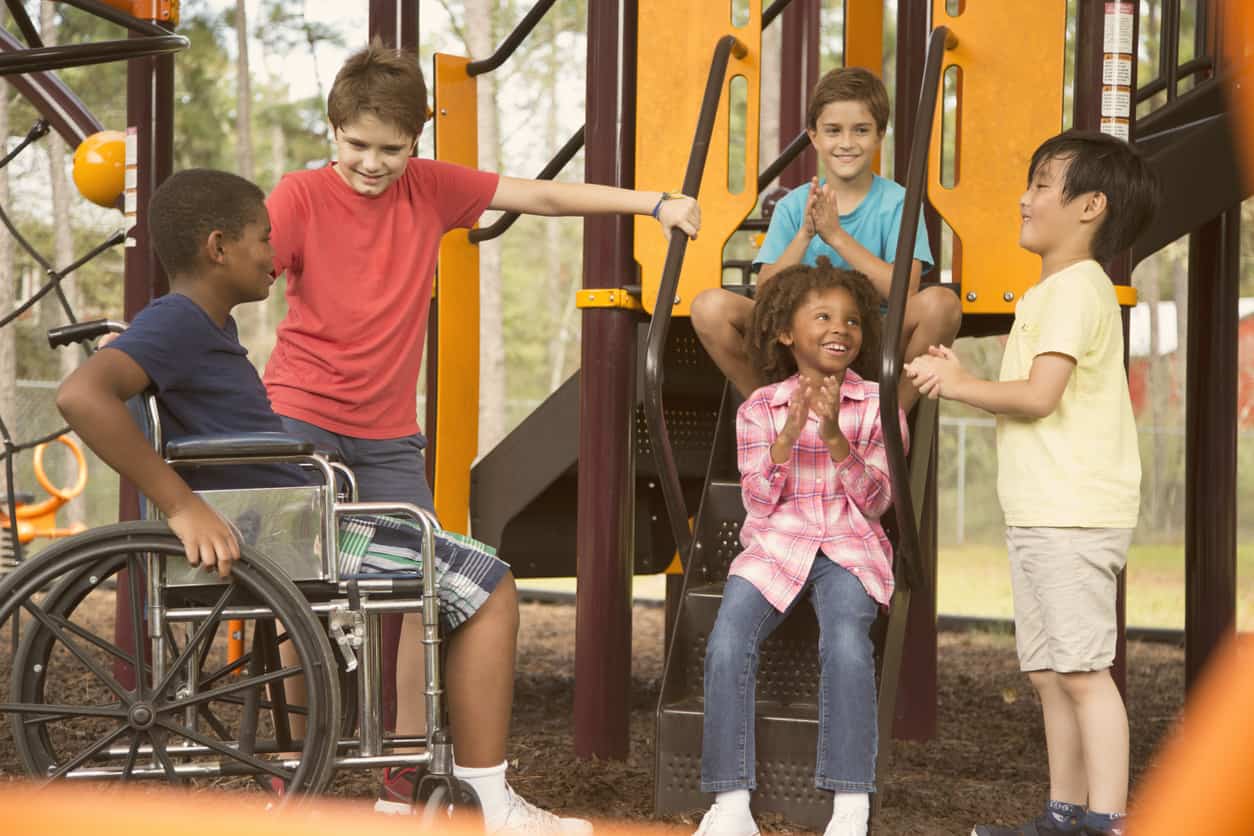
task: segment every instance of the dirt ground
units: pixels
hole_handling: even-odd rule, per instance
[[[940,635],[938,735],[924,743],[898,743],[880,756],[891,757],[889,777],[882,789],[883,809],[873,831],[880,834],[967,834],[975,821],[1015,821],[1036,815],[1045,796],[1047,776],[1038,702],[1024,678],[1017,672],[1011,636],[970,631]],[[572,752],[574,607],[566,604],[523,604],[513,733],[510,745],[511,782],[524,797],[556,811],[601,819],[652,820],[652,780],[654,714],[662,668],[663,611],[654,607],[635,608],[632,686],[631,754],[625,762],[581,761]],[[1175,646],[1129,643],[1129,710],[1132,732],[1133,786],[1179,710],[1183,692],[1183,651]],[[331,793],[372,802],[377,785],[372,773],[343,771],[336,779]],[[0,732],[0,777],[15,779],[20,771],[6,722]],[[759,821],[765,832],[802,832],[774,816]],[[701,811],[665,821],[680,828],[694,828]],[[0,654],[0,682],[8,683],[8,654]]]

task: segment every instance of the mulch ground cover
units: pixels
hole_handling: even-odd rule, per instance
[[[881,789],[883,808],[873,832],[880,834],[968,834],[976,821],[1016,822],[1037,814],[1048,787],[1039,705],[1025,677],[1018,673],[1011,636],[987,632],[941,633],[940,635],[937,736],[926,742],[897,742],[880,757],[891,757],[889,777]],[[637,607],[634,612],[630,738],[632,748],[626,761],[587,761],[574,757],[572,724],[575,612],[572,604],[523,604],[512,738],[510,742],[511,782],[523,796],[556,812],[652,823],[654,718],[662,669],[663,611],[654,607]],[[1171,645],[1130,642],[1129,647],[1128,709],[1131,723],[1133,788],[1181,707],[1183,693],[1183,650]],[[332,795],[362,799],[364,816],[374,798],[378,779],[370,772],[340,772],[331,790]],[[9,780],[22,776],[6,723],[0,733],[0,775]],[[804,832],[779,817],[764,817],[759,823],[766,832]],[[662,820],[679,828],[695,828],[701,810]],[[0,653],[0,684],[9,682],[8,653]]]

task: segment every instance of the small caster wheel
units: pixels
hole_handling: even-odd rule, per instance
[[[418,786],[415,798],[416,809],[420,818],[420,828],[447,826],[451,823],[482,826],[482,818],[478,796],[467,783],[451,776],[425,775]]]

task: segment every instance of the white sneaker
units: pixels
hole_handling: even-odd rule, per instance
[[[548,836],[587,836],[593,832],[592,824],[588,821],[576,818],[565,818],[541,809],[522,798],[506,783],[506,790],[508,794],[508,806],[503,820],[493,828],[484,828],[489,836],[507,836],[507,834],[544,834]]]
[[[700,824],[694,836],[759,836],[759,829],[750,813],[723,805],[715,802],[703,816]]]
[[[851,793],[838,795],[833,811],[833,815],[824,831],[824,836],[868,836],[869,798],[868,794]]]

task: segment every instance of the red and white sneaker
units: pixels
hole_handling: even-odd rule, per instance
[[[386,815],[412,815],[414,811],[413,801],[416,785],[419,777],[416,767],[401,767],[397,768],[385,768],[383,779],[374,808],[374,812]]]

